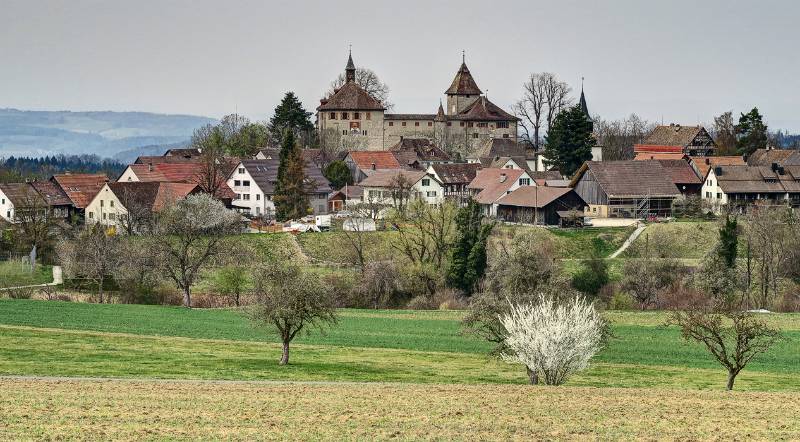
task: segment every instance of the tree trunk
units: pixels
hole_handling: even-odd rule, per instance
[[[190,308],[191,308],[191,300],[190,289],[188,285],[185,285],[183,291],[183,303],[185,307]]]
[[[526,369],[529,379],[531,385],[538,385],[539,382],[538,373],[535,371],[526,366]]]
[[[736,376],[738,375],[738,371],[729,371],[727,383],[726,387],[730,392],[733,388]]]
[[[99,297],[99,303],[104,303],[103,283],[103,281],[102,276],[98,283]]]
[[[240,294],[237,292],[235,295],[235,305],[237,308],[240,307]]]
[[[279,365],[284,365],[288,364],[289,358],[289,342],[284,340],[283,345],[282,352],[282,356],[280,360]]]

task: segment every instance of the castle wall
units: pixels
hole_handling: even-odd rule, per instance
[[[339,145],[349,150],[381,150],[384,143],[384,111],[326,111],[318,113],[318,126],[323,142]],[[331,113],[335,114],[335,119],[331,118]]]

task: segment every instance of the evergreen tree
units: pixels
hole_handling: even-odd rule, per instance
[[[350,170],[344,161],[339,160],[331,162],[325,169],[324,172],[325,179],[326,177],[334,189],[339,189],[345,185],[345,184],[352,185],[353,181]]]
[[[730,215],[726,215],[725,223],[720,229],[719,233],[720,237],[720,241],[718,247],[718,251],[720,256],[728,268],[735,268],[738,249],[738,238],[737,221],[736,217],[731,218]]]
[[[755,106],[751,111],[746,114],[742,113],[740,116],[738,125],[736,125],[737,142],[736,143],[739,153],[746,156],[751,154],[758,149],[767,147],[768,137],[767,127],[763,121],[763,117]]]
[[[279,168],[279,176],[274,199],[276,208],[276,219],[283,220],[298,219],[308,214],[309,210],[309,201],[305,181],[305,163],[301,148],[295,144],[283,159],[284,151],[282,149],[281,154],[282,158]],[[291,135],[291,130],[286,132]],[[282,174],[280,169],[283,169]]]
[[[545,162],[549,165],[555,166],[562,174],[569,177],[575,173],[585,161],[592,160],[592,147],[597,144],[592,132],[592,122],[578,104],[567,109],[562,110],[556,117],[545,138],[546,142],[546,148],[544,152]]]
[[[484,275],[487,265],[487,256],[486,251],[487,241],[494,224],[482,224],[483,217],[479,205],[472,199],[468,205],[459,209],[455,219],[457,231],[457,237],[452,252],[450,263],[446,277],[448,285],[461,290],[468,295],[472,293],[477,283]]]
[[[305,110],[302,104],[293,92],[289,91],[285,95],[281,102],[275,109],[273,117],[269,121],[268,129],[273,139],[277,144],[282,137],[285,130],[291,130],[304,141],[307,143],[311,138],[314,126],[310,119],[312,113]]]
[[[293,131],[289,130],[283,131],[281,145],[279,153],[279,164],[277,176],[277,182],[275,190],[276,195],[279,189],[288,164],[288,160],[290,155],[296,146],[296,140]]]

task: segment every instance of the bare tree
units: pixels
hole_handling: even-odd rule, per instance
[[[593,117],[594,123],[594,129],[597,139],[599,145],[603,147],[603,160],[611,161],[620,160],[629,160],[634,158],[634,144],[640,144],[648,135],[655,128],[655,124],[642,119],[637,114],[632,114],[625,119],[613,121],[603,120],[597,116]]]
[[[523,98],[514,105],[515,112],[521,120],[520,126],[523,132],[523,138],[534,147],[535,150],[539,150],[541,137],[540,132],[542,125],[542,120],[545,113],[547,102],[545,95],[545,87],[544,74],[536,73],[532,73],[528,81],[523,84],[524,93]]]
[[[256,298],[255,304],[248,309],[247,314],[255,324],[267,327],[274,327],[282,342],[282,354],[279,364],[286,365],[289,361],[289,345],[296,335],[306,329],[315,327],[320,329],[327,325],[335,324],[337,320],[335,305],[333,298],[317,276],[302,269],[296,264],[288,263],[269,266],[263,269],[254,277],[256,284],[255,290]]]
[[[735,128],[736,124],[732,115],[732,111],[728,111],[714,117],[713,133],[717,147],[717,155],[737,155],[736,138],[736,132]]]
[[[752,205],[746,217],[745,228],[746,250],[748,274],[748,281],[756,287],[758,295],[754,301],[755,306],[766,309],[770,307],[770,299],[778,296],[781,284],[790,272],[790,268],[798,246],[796,230],[800,228],[800,219],[786,206],[766,206]]]
[[[44,199],[29,185],[17,202],[17,207],[13,214],[15,222],[12,226],[15,232],[18,243],[24,247],[27,252],[35,246],[39,255],[51,251],[61,226]]]
[[[221,254],[228,250],[227,235],[238,232],[241,228],[241,217],[236,213],[225,208],[222,203],[205,194],[196,194],[175,202],[160,212],[156,231],[157,235],[150,239],[152,251],[158,256],[160,265],[165,275],[174,282],[183,293],[184,306],[191,308],[191,288],[201,269],[208,264],[211,258]]]
[[[555,74],[549,73],[543,73],[542,77],[544,96],[547,107],[546,121],[548,130],[552,125],[553,121],[558,114],[564,109],[571,106],[573,101],[570,97],[572,89],[567,83],[560,80]]]
[[[402,214],[404,213],[409,202],[413,196],[413,186],[414,184],[405,173],[398,171],[396,175],[390,180],[389,186],[389,190],[394,208],[398,213]]]
[[[394,105],[389,100],[389,94],[390,90],[389,86],[382,82],[375,72],[368,68],[356,68],[355,73],[355,80],[356,84],[366,91],[372,97],[380,102],[385,107],[387,111],[392,109]],[[332,82],[328,91],[326,97],[332,96],[337,90],[343,86],[346,80],[344,73],[340,73],[338,77]]]
[[[780,337],[780,332],[770,327],[764,322],[756,318],[754,314],[730,308],[719,310],[706,307],[699,307],[685,311],[676,311],[671,316],[669,322],[680,327],[683,338],[688,341],[695,341],[703,344],[716,360],[728,370],[727,390],[733,390],[735,378],[756,355],[766,352]]]
[[[437,206],[429,205],[425,201],[418,199],[411,202],[405,212],[399,212],[391,218],[392,225],[398,230],[398,241],[393,244],[394,248],[402,253],[413,263],[432,263],[441,268],[455,237],[455,215],[458,209],[453,202],[447,201]]]
[[[58,247],[60,260],[66,273],[74,277],[85,277],[95,281],[98,289],[99,302],[104,303],[104,285],[106,278],[110,277],[125,258],[125,248],[120,239],[116,234],[107,231],[104,225],[96,224],[82,230],[74,240],[63,241]]]

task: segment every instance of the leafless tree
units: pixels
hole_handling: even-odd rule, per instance
[[[118,217],[118,223],[124,232],[130,235],[138,233],[147,233],[151,231],[154,223],[152,208],[138,193],[138,191],[128,186],[124,186],[115,194],[127,212]]]
[[[60,261],[67,275],[90,278],[97,284],[100,304],[104,302],[104,285],[106,278],[113,276],[114,272],[125,258],[125,248],[118,235],[107,231],[105,226],[96,224],[85,228],[74,240],[61,241],[58,248]]]
[[[800,228],[800,221],[787,206],[766,206],[752,205],[746,217],[745,230],[748,282],[754,285],[757,290],[758,295],[754,301],[755,306],[766,309],[770,307],[770,300],[778,296],[781,284],[788,275],[798,246],[796,230]]]
[[[390,181],[389,186],[389,190],[394,208],[398,213],[402,214],[405,212],[406,208],[413,196],[413,184],[407,175],[399,171]]]
[[[620,160],[629,160],[634,158],[634,144],[640,144],[648,135],[655,128],[655,124],[642,119],[637,114],[632,114],[623,120],[610,121],[601,119],[598,115],[594,117],[594,129],[597,139],[599,145],[603,147],[603,160],[611,161]]]
[[[420,199],[411,202],[405,212],[399,212],[391,218],[392,225],[398,230],[398,241],[393,244],[394,248],[402,253],[413,263],[433,263],[440,269],[453,243],[455,232],[455,216],[458,209],[454,202],[447,201],[439,205],[430,205]]]
[[[684,311],[677,311],[671,314],[669,322],[680,327],[683,338],[688,341],[695,341],[704,345],[717,361],[727,369],[728,377],[726,387],[728,391],[733,389],[735,378],[756,355],[766,352],[780,337],[780,332],[770,327],[763,321],[758,319],[755,314],[746,312],[733,308],[716,309],[709,307],[697,307]]]
[[[248,317],[256,324],[267,327],[274,327],[282,340],[282,355],[279,365],[286,365],[289,361],[289,345],[299,332],[314,327],[319,328],[337,323],[335,301],[317,275],[304,270],[294,263],[289,262],[271,265],[263,268],[254,276],[255,284],[255,304],[247,310]]]
[[[571,106],[573,101],[570,97],[572,89],[566,82],[562,81],[554,74],[548,73],[543,74],[543,88],[545,101],[547,104],[547,115],[546,119],[548,130],[552,125],[552,123],[556,116],[564,109]]]
[[[522,120],[520,127],[523,132],[522,137],[537,150],[539,150],[541,137],[540,132],[547,103],[545,95],[545,87],[544,74],[537,73],[533,73],[528,80],[523,85],[524,91],[523,98],[514,105],[515,114]]]
[[[717,155],[737,155],[735,124],[732,111],[728,111],[714,117],[713,134],[717,147]]]
[[[390,90],[389,86],[382,82],[375,72],[368,68],[356,68],[355,75],[355,82],[371,96],[380,102],[385,107],[387,111],[392,109],[394,105],[389,100],[389,94]],[[329,97],[333,95],[337,89],[341,88],[344,84],[346,79],[344,73],[340,73],[338,77],[332,82],[326,96]]]
[[[211,259],[227,251],[229,247],[226,236],[241,230],[241,217],[236,213],[225,208],[222,203],[205,194],[196,194],[175,202],[160,212],[155,236],[149,239],[151,248],[158,258],[162,271],[183,292],[184,306],[191,307],[191,289],[201,269],[208,264]]]
[[[18,241],[27,251],[35,247],[40,255],[49,250],[51,251],[59,230],[62,227],[43,198],[30,186],[27,191],[19,198],[16,210],[14,211],[15,223],[12,225]]]

